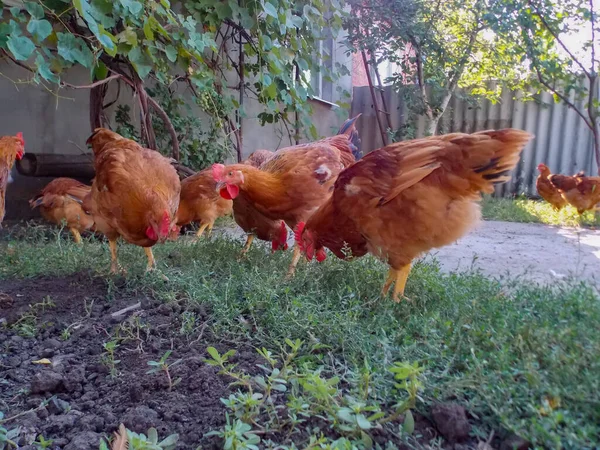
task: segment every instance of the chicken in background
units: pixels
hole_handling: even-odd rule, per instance
[[[331,235],[338,220],[348,228],[338,228],[338,242],[355,241],[361,236],[368,251],[388,263],[390,268],[381,294],[385,296],[394,282],[393,298],[397,303],[403,296],[412,260],[428,250],[450,244],[465,234],[480,218],[480,193],[492,193],[495,185],[509,180],[509,173],[517,164],[521,151],[534,136],[521,130],[506,129],[469,134],[454,134],[400,142],[372,152],[340,174],[335,184],[332,197],[305,224],[301,222],[296,230],[297,244],[310,260],[316,255],[321,262],[326,256],[323,247],[330,243],[319,234],[324,230]]]
[[[283,220],[292,230],[299,222],[304,221],[330,197],[333,185],[338,175],[344,168],[352,165],[355,161],[354,152],[359,151],[352,138],[357,138],[355,126],[357,116],[344,123],[338,135],[315,142],[290,147],[279,150],[267,161],[258,168],[241,164],[225,166],[218,164],[213,165],[213,174],[221,194],[225,198],[234,199],[234,207],[238,198],[248,202],[251,206],[271,220]],[[296,244],[294,254],[287,275],[292,276],[300,256],[300,250]]]
[[[24,154],[24,148],[25,144],[22,133],[18,132],[15,136],[4,136],[0,137],[0,227],[5,215],[5,198],[7,186],[10,178],[10,173],[16,159],[20,160]]]
[[[44,187],[41,192],[28,202],[32,208],[39,207],[42,216],[48,221],[57,225],[61,225],[64,221],[72,234],[76,243],[81,243],[81,232],[93,229],[94,223],[93,218],[84,209],[82,205],[85,197],[91,193],[91,187],[71,178],[57,178]]]
[[[250,165],[254,167],[259,167],[273,156],[275,153],[271,151],[263,149],[259,149],[261,150],[257,150],[251,154],[250,153],[249,157],[242,163]]]
[[[288,247],[287,240],[288,235],[287,228],[284,221],[278,220],[272,220],[254,208],[250,202],[244,197],[240,195],[233,203],[233,213],[234,219],[237,224],[247,235],[247,240],[240,254],[240,258],[247,254],[252,244],[255,237],[261,240],[271,242],[271,248],[273,253],[278,250],[286,251]],[[259,167],[272,157],[275,153],[268,150],[257,150],[250,155],[243,163],[255,167]]]
[[[537,169],[540,173],[536,181],[536,187],[539,195],[546,201],[552,205],[554,209],[558,211],[567,205],[567,202],[559,190],[550,182],[549,177],[552,175],[549,168],[545,164],[541,163],[537,166]]]
[[[143,247],[148,259],[147,270],[153,270],[155,262],[151,247],[158,242],[164,242],[175,228],[181,188],[179,177],[169,160],[155,151],[143,148],[137,143],[107,129],[97,128],[87,141],[92,147],[94,155],[94,166],[96,174],[92,184],[91,198],[84,199],[84,208],[90,208],[96,225],[96,230],[106,235],[109,241],[111,256],[111,272],[116,273],[118,269],[117,252],[117,241],[120,236],[129,243]]]
[[[585,211],[597,209],[597,206],[600,201],[600,177],[593,177],[581,176],[579,173],[574,176],[569,176],[558,174],[549,175],[549,181],[554,187],[558,189],[567,202],[576,208],[579,214],[583,214]]]
[[[217,218],[232,214],[232,201],[222,198],[216,190],[216,183],[212,175],[211,169],[205,169],[181,181],[181,190],[180,199],[176,222],[178,228],[189,224],[193,222],[197,222],[201,225],[196,234],[196,240],[200,238],[207,227],[210,235]]]

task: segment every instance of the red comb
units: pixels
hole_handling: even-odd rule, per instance
[[[304,230],[305,226],[305,222],[299,222],[294,230],[295,240],[299,248],[303,251],[305,250],[302,243],[302,234]]]
[[[281,244],[285,244],[287,242],[287,238],[288,234],[285,222],[283,221],[281,221],[280,228],[280,242]]]
[[[17,139],[19,139],[23,145],[25,144],[23,136],[23,133],[21,132],[17,132],[16,135]]]
[[[213,164],[212,168],[212,172],[214,180],[217,182],[222,181],[224,175],[224,171],[225,167],[223,164]]]
[[[163,215],[161,223],[160,231],[163,236],[167,236],[170,232],[170,217],[169,212],[165,210],[163,214]]]

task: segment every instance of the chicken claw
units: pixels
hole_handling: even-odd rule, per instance
[[[403,299],[410,301],[412,301],[404,295],[404,292],[408,276],[411,270],[411,264],[409,263],[398,270],[391,268],[389,269],[388,276],[384,285],[382,289],[382,296],[386,297],[393,282],[395,283],[392,298],[397,304]]]
[[[200,239],[203,233],[208,226],[209,228],[209,224],[207,223],[203,223],[197,232],[194,240],[197,241]],[[209,235],[212,230],[212,227],[210,227],[209,230]]]
[[[144,247],[144,250],[148,260],[147,269],[146,267],[146,272],[150,272],[156,268],[156,262],[153,255],[152,249],[149,247]]]
[[[77,244],[81,244],[82,240],[80,232],[75,228],[70,228],[70,232],[72,233],[74,240],[75,243]]]
[[[296,267],[299,261],[302,254],[300,248],[296,242],[294,249],[292,260],[287,273],[286,278],[288,280],[294,277]]]
[[[165,275],[159,270],[157,269],[156,265],[156,261],[153,255],[152,249],[149,247],[144,247],[144,250],[148,259],[148,265],[147,263],[146,273],[157,273],[161,279],[165,281],[169,281],[169,278]]]
[[[109,245],[111,256],[111,267],[110,272],[112,275],[123,274],[127,274],[126,270],[119,265],[117,257],[117,240],[109,240]]]
[[[238,261],[243,260],[250,248],[254,239],[254,235],[252,234],[248,234],[246,243],[240,254],[237,259]]]

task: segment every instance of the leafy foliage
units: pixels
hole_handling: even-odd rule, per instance
[[[373,448],[372,432],[384,430],[384,425],[404,416],[405,422],[404,432],[409,436],[414,430],[414,420],[410,411],[415,406],[419,393],[424,387],[422,382],[423,370],[418,364],[396,363],[389,369],[398,381],[396,388],[401,395],[389,414],[371,395],[369,383],[373,375],[371,367],[365,366],[361,375],[344,380],[347,385],[343,388],[339,376],[330,376],[315,354],[326,347],[318,344],[312,345],[307,352],[303,341],[286,339],[281,354],[275,354],[263,347],[257,351],[267,363],[258,366],[264,372],[253,376],[243,371],[237,371],[236,365],[228,362],[236,354],[233,350],[221,355],[213,346],[206,349],[211,357],[206,362],[221,369],[220,373],[234,379],[233,385],[243,387],[222,401],[230,412],[226,417],[226,425],[222,430],[210,432],[207,436],[220,436],[224,442],[224,448],[231,449],[244,448],[257,450],[264,430],[275,433],[287,430],[292,433],[296,432],[312,418],[317,417],[327,423],[328,427],[338,435],[334,438],[318,433],[303,437],[296,436],[294,443],[300,443],[302,438],[310,448],[319,445],[323,448],[338,443],[342,440],[353,448]],[[263,445],[274,444],[266,439]],[[259,421],[264,423],[256,429]],[[232,422],[229,415],[236,417]]]
[[[372,62],[388,61],[396,67],[389,80],[404,97],[412,114],[426,116],[429,122],[428,133],[435,134],[438,121],[448,106],[451,97],[458,88],[464,88],[471,95],[488,98],[493,101],[499,100],[501,84],[496,88],[489,88],[488,81],[495,80],[511,83],[519,77],[519,68],[516,61],[512,42],[503,35],[491,33],[491,20],[490,9],[493,1],[480,0],[431,2],[419,0],[367,0],[351,2],[355,13],[347,22],[349,33],[349,45],[353,51],[365,51],[372,56]]]
[[[544,0],[503,0],[495,3],[492,13],[495,32],[507,36],[515,45],[513,50],[523,65],[527,66],[533,77],[531,84],[535,89],[534,93],[545,91],[553,93],[555,102],[564,102],[576,112],[593,134],[596,159],[600,169],[600,131],[599,127],[600,103],[598,96],[598,74],[600,70],[600,60],[598,56],[600,37],[600,22],[598,6],[594,1],[570,0],[566,1]]]
[[[142,136],[151,147],[156,147],[149,112],[154,108],[171,134],[169,117],[147,98],[144,83],[158,84],[157,90],[169,89],[175,85],[186,85],[220,132],[220,140],[237,134],[240,120],[246,113],[240,101],[241,96],[251,96],[265,106],[260,116],[262,123],[282,121],[295,123],[295,112],[300,114],[301,123],[314,138],[317,131],[310,122],[310,106],[306,101],[314,93],[306,74],[320,67],[320,61],[332,56],[321,54],[318,43],[331,35],[336,36],[342,25],[342,5],[337,1],[313,0],[309,1],[273,0],[224,1],[190,0],[184,2],[175,11],[169,0],[142,2],[138,0],[40,0],[23,3],[22,7],[11,7],[9,19],[0,25],[0,50],[16,63],[31,70],[33,82],[71,87],[63,79],[67,70],[76,65],[89,71],[91,81],[123,82],[137,94],[142,113]],[[214,159],[214,154],[197,157],[197,152],[204,152],[197,139],[176,134],[178,139],[186,137],[190,142],[188,159],[200,165]],[[190,123],[179,123],[178,128],[189,128]],[[209,132],[209,139],[216,140],[215,136]]]

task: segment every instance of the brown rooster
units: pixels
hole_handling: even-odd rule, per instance
[[[176,225],[176,217],[180,196],[180,180],[169,160],[155,151],[143,148],[137,143],[107,129],[97,128],[87,141],[92,147],[95,157],[94,164],[96,175],[92,185],[91,199],[84,200],[84,208],[90,208],[97,229],[108,237],[111,253],[111,272],[115,273],[118,269],[117,254],[117,240],[120,236],[130,243],[144,248],[148,261],[147,271],[154,268],[155,262],[151,248],[158,242],[164,242]]]
[[[403,295],[413,259],[430,249],[450,244],[466,233],[480,219],[480,192],[491,193],[494,185],[508,180],[510,172],[518,162],[520,153],[533,136],[521,130],[507,129],[469,134],[454,134],[402,142],[374,151],[340,174],[335,184],[332,198],[306,222],[298,225],[296,236],[298,244],[310,260],[316,254],[321,261],[326,256],[322,248],[329,244],[338,219],[340,224],[337,230],[338,237],[334,244],[346,241],[355,244],[360,252],[364,251],[363,242],[369,252],[389,263],[390,269],[381,294],[386,295],[394,281],[393,299],[398,302]],[[323,230],[327,236],[321,237]]]
[[[341,134],[315,142],[281,149],[259,168],[241,164],[226,166],[218,164],[213,165],[213,174],[223,197],[234,199],[241,197],[262,214],[273,220],[283,220],[293,229],[298,223],[307,219],[322,204],[330,197],[333,184],[342,170],[355,162],[353,151],[358,151],[351,138],[357,134],[354,125],[358,116],[347,121],[341,128]],[[296,245],[288,274],[292,276],[300,256],[300,250]]]
[[[44,189],[29,202],[32,208],[40,207],[41,215],[50,222],[61,225],[64,221],[72,234],[76,243],[81,243],[81,232],[92,229],[94,225],[93,219],[84,209],[82,205],[84,198],[91,193],[91,187],[70,178],[56,178],[43,188]]]
[[[0,227],[5,215],[5,196],[10,173],[16,159],[20,160],[23,156],[25,143],[21,132],[19,132],[14,136],[4,136],[0,137]]]

